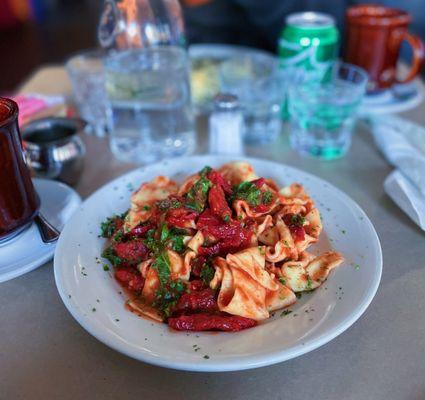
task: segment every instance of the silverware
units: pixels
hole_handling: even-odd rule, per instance
[[[51,243],[57,240],[60,234],[60,232],[47,221],[44,216],[40,213],[38,213],[38,214],[34,219],[35,222],[38,228],[41,238],[44,243]]]
[[[34,171],[36,176],[44,178],[59,180],[71,185],[76,184],[80,177],[84,166],[85,146],[78,134],[83,131],[86,124],[82,119],[51,117],[32,121],[21,128],[22,136],[25,144],[27,163]]]

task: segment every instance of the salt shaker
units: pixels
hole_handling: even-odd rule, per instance
[[[243,140],[242,136],[243,132],[243,116],[239,106],[237,97],[231,94],[221,93],[214,97],[214,110],[211,115],[209,121],[209,151],[211,154],[234,155],[243,155]]]

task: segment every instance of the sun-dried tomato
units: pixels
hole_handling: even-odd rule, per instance
[[[289,228],[293,236],[296,241],[303,241],[305,238],[305,229],[302,227],[291,225],[293,226],[289,226]]]
[[[259,178],[257,179],[252,181],[252,182],[259,190],[264,185],[266,181],[265,182],[265,178]]]
[[[145,224],[139,225],[132,229],[126,236],[129,237],[135,237],[140,238],[145,237],[145,235],[149,230],[154,228],[156,226],[155,225],[151,223],[147,223]]]
[[[209,288],[201,290],[183,294],[179,300],[176,307],[176,311],[217,311],[218,309],[217,303],[215,297],[215,291]]]
[[[207,259],[205,256],[199,256],[201,257],[197,257],[191,261],[191,273],[193,277],[199,278],[200,277],[203,266]]]
[[[305,230],[303,227],[304,218],[300,215],[296,214],[289,213],[289,214],[284,215],[283,220],[288,227],[291,233],[296,241],[303,241],[305,238]]]
[[[203,281],[198,279],[196,279],[194,280],[189,282],[189,286],[190,292],[193,292],[200,291],[205,288],[205,285]]]
[[[148,254],[148,250],[142,241],[137,239],[133,240],[127,242],[117,243],[113,246],[114,251],[118,257],[125,261],[132,262],[139,262],[146,258]]]
[[[210,235],[217,239],[223,239],[230,238],[236,235],[241,228],[240,223],[232,220],[228,222],[223,221],[223,219],[213,214],[211,210],[207,209],[199,216],[197,223],[197,228],[201,230],[205,235]]]
[[[200,314],[182,315],[178,317],[169,318],[168,323],[170,327],[177,330],[192,331],[209,331],[213,330],[234,332],[249,328],[258,324],[255,320],[238,316],[219,314],[214,314],[198,313]]]
[[[230,221],[231,215],[231,211],[229,206],[226,200],[224,192],[221,186],[215,185],[210,190],[208,196],[208,200],[212,213],[217,216],[224,220]]]
[[[207,176],[210,181],[215,185],[220,186],[226,194],[230,194],[232,193],[232,189],[230,184],[229,183],[219,172],[215,170],[211,170]]]
[[[180,228],[191,228],[198,214],[194,211],[183,207],[175,209],[172,209],[167,212],[166,219],[167,223],[172,226]]]
[[[247,237],[245,231],[242,231],[240,236],[232,239],[232,241],[226,240],[220,241],[210,246],[206,247],[199,247],[199,254],[205,256],[225,256],[229,253],[235,253],[249,247],[251,242],[250,236],[251,238],[252,233],[248,232]]]
[[[224,222],[223,220],[212,213],[211,210],[208,209],[199,216],[197,223],[197,228],[201,230],[204,236],[212,236],[218,241],[210,246],[200,246],[198,253],[201,256],[224,255],[227,253],[233,253],[248,247],[251,243],[252,231],[243,227],[239,221],[232,220],[228,222]]]
[[[261,204],[252,208],[256,213],[266,213],[270,211],[270,207],[269,206],[264,204]]]
[[[115,277],[123,287],[134,292],[138,292],[142,290],[144,285],[144,280],[138,271],[130,268],[118,268],[115,272]]]

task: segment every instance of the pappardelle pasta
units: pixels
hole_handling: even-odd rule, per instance
[[[144,183],[132,194],[130,208],[124,215],[111,217],[101,224],[101,235],[109,240],[102,254],[113,265],[115,278],[126,290],[129,296],[127,307],[135,313],[167,324],[175,330],[203,331],[207,330],[236,331],[252,327],[268,318],[272,312],[289,306],[297,301],[296,293],[315,290],[326,280],[331,270],[343,263],[343,257],[338,252],[327,252],[317,256],[307,252],[307,248],[317,241],[322,230],[320,214],[313,201],[298,182],[280,189],[273,180],[257,176],[251,165],[245,162],[231,162],[216,170],[208,167],[189,177],[180,185],[164,176],[158,176],[150,182]]]

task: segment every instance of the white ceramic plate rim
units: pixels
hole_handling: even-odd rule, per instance
[[[341,197],[346,203],[363,217],[372,239],[376,258],[376,272],[373,277],[369,290],[364,297],[361,303],[356,306],[334,329],[308,341],[304,344],[282,349],[281,351],[269,351],[257,356],[241,356],[231,360],[212,360],[208,363],[202,364],[196,364],[165,359],[142,352],[135,353],[132,348],[123,340],[118,340],[116,336],[103,329],[98,329],[96,324],[90,322],[90,318],[85,318],[70,300],[66,292],[58,258],[58,252],[61,248],[61,237],[56,248],[54,259],[54,272],[56,284],[61,298],[68,310],[81,326],[100,341],[110,347],[132,358],[158,366],[180,370],[206,372],[215,372],[245,370],[274,364],[294,358],[309,352],[327,343],[349,328],[365,311],[376,294],[382,274],[382,251],[379,238],[371,222],[363,210],[346,194],[328,182],[302,170],[282,164],[271,161],[246,157],[232,157],[232,159],[240,159],[255,164],[256,161],[277,165],[294,171],[298,171],[307,176],[327,185]],[[136,172],[137,168],[111,181],[94,192],[86,201],[93,197],[106,186],[113,185]],[[203,156],[185,157],[190,164],[190,160],[202,158]],[[167,163],[172,164],[173,159],[169,159]]]

